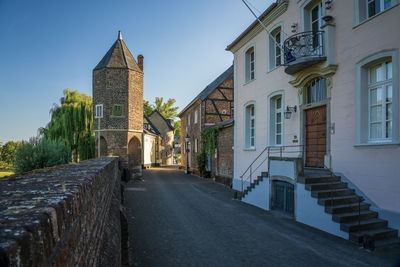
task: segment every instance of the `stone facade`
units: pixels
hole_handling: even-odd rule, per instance
[[[222,126],[218,133],[217,144],[217,150],[216,155],[214,158],[214,168],[213,170],[216,181],[224,184],[231,187],[233,176],[234,161],[233,157],[234,135],[234,131],[233,122],[230,122],[229,124]]]
[[[141,66],[138,66],[119,34],[118,38],[111,48],[93,71],[93,92],[94,130],[96,133],[96,155],[98,155],[98,137],[99,131],[101,138],[101,149],[106,151],[101,151],[101,155],[114,155],[120,157],[122,166],[139,172],[143,161],[142,148],[143,124],[143,56],[139,55],[138,60]],[[100,132],[99,129],[99,120],[96,116],[96,105],[103,104],[103,116],[100,120]]]
[[[122,252],[121,247],[126,248],[126,244],[122,244],[123,236],[128,233],[121,233],[121,222],[126,222],[126,218],[121,208],[121,198],[120,171],[117,158],[102,158],[75,164],[55,167],[12,176],[3,179],[0,184],[0,266],[119,266],[123,263],[127,264],[127,251]]]

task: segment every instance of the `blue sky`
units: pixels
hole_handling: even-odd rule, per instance
[[[225,50],[226,46],[238,36],[255,19],[240,0],[143,0],[83,1],[67,0],[61,1],[0,0],[0,142],[25,139],[35,135],[38,128],[46,125],[50,119],[49,111],[54,103],[58,103],[64,88],[71,88],[92,96],[92,71],[116,39],[118,30],[122,31],[123,39],[134,56],[144,54],[144,99],[153,101],[156,96],[167,98],[175,98],[180,109],[187,105],[203,88],[232,64],[233,55]],[[270,0],[249,0],[260,11],[264,10],[274,1]]]

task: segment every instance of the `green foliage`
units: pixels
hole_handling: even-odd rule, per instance
[[[197,166],[201,176],[203,177],[207,176],[207,172],[208,160],[207,158],[208,156],[206,152],[202,150],[200,153],[198,153],[196,158],[197,162]]]
[[[168,99],[166,103],[164,103],[164,101],[163,97],[159,98],[160,97],[156,97],[154,103],[155,104],[150,104],[149,101],[144,100],[144,114],[147,116],[151,114],[154,110],[157,110],[166,119],[175,119],[177,116],[179,107],[175,107],[174,105],[176,101],[175,99],[171,98]]]
[[[71,161],[71,151],[69,147],[61,140],[51,140],[44,138],[40,140],[33,138],[29,142],[25,142],[17,149],[14,165],[17,172],[24,172],[32,170],[37,169],[54,166],[61,164],[65,164]]]
[[[215,127],[203,131],[201,134],[201,148],[200,152],[197,156],[196,161],[197,159],[198,169],[200,173],[203,177],[207,175],[208,157],[214,155],[216,151],[217,143],[218,133],[221,128],[222,127]]]
[[[181,121],[179,120],[180,121],[175,121],[174,124],[175,134],[174,132],[175,136],[181,136]]]
[[[0,161],[7,165],[12,165],[14,161],[15,157],[15,154],[18,148],[18,147],[22,145],[22,142],[20,141],[16,142],[12,141],[10,141],[6,143],[1,147],[0,160]]]
[[[202,132],[201,136],[202,144],[202,149],[209,155],[214,155],[216,150],[217,145],[217,141],[218,133],[221,128],[222,127],[215,127],[206,130]]]
[[[150,101],[144,100],[143,101],[144,108],[143,112],[144,110],[144,115],[147,116],[149,116],[153,111],[153,105],[148,102]]]
[[[95,148],[94,147],[93,119],[92,98],[86,94],[82,94],[77,91],[66,89],[64,91],[64,96],[60,100],[61,106],[56,105],[50,110],[51,116],[51,120],[46,127],[41,129],[41,132],[47,140],[62,140],[69,148],[73,154],[73,160],[76,162],[94,157]]]

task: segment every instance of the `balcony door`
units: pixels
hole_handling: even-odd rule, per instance
[[[310,20],[311,30],[313,33],[313,48],[319,52],[321,52],[317,50],[322,49],[322,35],[318,34],[317,33],[321,30],[323,13],[323,6],[322,2],[320,2],[311,9],[310,13]]]

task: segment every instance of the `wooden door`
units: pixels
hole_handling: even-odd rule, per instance
[[[311,167],[324,168],[324,157],[326,153],[326,147],[327,143],[326,138],[326,130],[327,122],[326,109],[325,105],[305,110],[306,119],[306,123],[305,127],[306,131],[306,158],[305,167]]]

